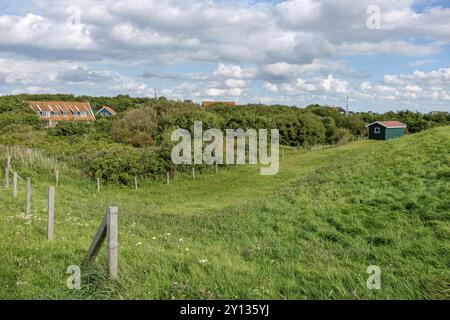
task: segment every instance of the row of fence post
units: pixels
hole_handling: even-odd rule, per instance
[[[11,158],[12,157],[8,156],[7,164],[5,167],[5,188],[9,188],[10,184]],[[14,198],[18,197],[17,196],[17,173],[14,173]],[[101,179],[96,177],[96,186],[97,192],[101,192]],[[59,184],[59,170],[55,170],[55,185],[58,186]],[[192,167],[192,179],[196,181],[196,172],[195,167]],[[138,180],[136,176],[134,179],[134,189],[138,191]],[[167,172],[166,183],[170,186],[170,172]],[[219,173],[219,168],[217,163],[215,163],[215,173]],[[281,148],[281,158],[285,157],[284,156],[284,148]],[[292,146],[292,153],[294,154],[296,149]],[[305,153],[306,151],[306,145],[305,147]],[[28,187],[28,181],[27,184]],[[27,207],[28,209],[28,204]]]
[[[85,263],[89,264],[94,260],[105,237],[106,239],[106,253],[110,278],[114,280],[118,278],[118,214],[118,207],[108,207],[104,220],[99,230],[100,236],[96,235],[85,259]],[[47,216],[47,241],[54,241],[55,217],[56,191],[55,186],[49,186],[48,191]],[[31,177],[26,177],[26,216],[31,215],[31,198],[32,190]],[[17,172],[13,170],[13,198],[16,199],[18,195],[18,184],[19,176]],[[5,182],[6,187],[9,188],[9,172],[12,171],[10,167],[10,162],[8,162],[5,172],[6,173]],[[57,170],[55,174],[56,180],[56,184],[58,183],[59,173]],[[137,190],[137,177],[135,180],[135,186]]]

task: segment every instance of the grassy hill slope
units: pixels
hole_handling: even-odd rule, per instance
[[[22,183],[17,201],[12,199],[11,190],[1,190],[0,206],[0,298],[58,298],[67,299],[116,298],[133,299],[140,298],[283,299],[349,299],[353,297],[375,299],[449,298],[450,268],[450,199],[450,127],[442,127],[388,142],[360,141],[336,148],[306,153],[286,154],[282,162],[280,174],[273,177],[262,177],[256,167],[239,167],[199,176],[196,182],[181,176],[171,186],[155,183],[143,183],[138,191],[116,186],[106,186],[97,195],[94,183],[76,172],[62,172],[57,196],[55,242],[49,243],[45,240],[46,218],[46,188],[53,183],[50,172],[23,167],[17,169],[22,176],[31,175],[33,180],[33,207],[31,220],[24,217],[24,188]],[[108,205],[118,205],[120,212],[120,257],[121,279],[117,284],[107,281],[103,251],[92,268],[82,270],[82,288],[79,292],[66,289],[67,267],[81,263],[92,238]],[[367,268],[375,264],[382,269],[382,289],[374,292],[366,288]]]

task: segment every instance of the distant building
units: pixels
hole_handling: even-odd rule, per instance
[[[217,105],[224,105],[232,107],[235,107],[236,105],[236,103],[234,102],[229,102],[211,101],[203,101],[202,104],[203,107],[206,108]]]
[[[117,113],[116,111],[111,108],[107,106],[103,106],[96,114],[97,115],[105,117],[112,117],[116,115]]]
[[[335,106],[330,106],[329,108],[333,109],[335,111],[340,113],[341,114],[346,114],[347,112],[346,110],[341,107]]]
[[[407,127],[406,125],[400,122],[396,121],[377,121],[366,126],[369,131],[369,139],[376,140],[388,140],[399,137],[404,135],[404,131]]]
[[[447,115],[448,113],[449,112],[441,111],[433,111],[428,114],[430,115],[441,115],[439,114]]]
[[[56,101],[26,101],[31,108],[41,119],[46,121],[46,127],[52,127],[56,126],[59,122],[64,121],[86,121],[91,122],[95,121],[95,116],[89,103],[87,102],[78,102]]]

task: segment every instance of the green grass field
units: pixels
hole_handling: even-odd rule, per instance
[[[33,181],[32,219],[26,219],[24,213],[25,196],[24,183],[20,183],[18,200],[13,200],[11,190],[2,189],[0,203],[0,299],[314,299],[449,299],[450,292],[450,127],[443,127],[385,142],[363,140],[338,147],[306,153],[285,154],[279,175],[271,177],[260,176],[258,168],[249,166],[225,168],[218,173],[199,174],[194,182],[187,176],[179,176],[169,187],[162,182],[143,182],[138,190],[111,185],[105,186],[97,194],[94,182],[74,171],[61,172],[60,185],[57,190],[55,240],[51,243],[46,242],[46,192],[54,180],[49,171],[18,167],[21,176],[31,176]],[[91,268],[82,268],[82,290],[69,290],[66,286],[68,266],[81,264],[108,205],[117,205],[119,209],[120,235],[120,281],[108,281],[104,248]],[[381,267],[382,290],[370,290],[366,288],[367,268],[370,264]]]

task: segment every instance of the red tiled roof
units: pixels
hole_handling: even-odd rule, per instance
[[[366,126],[368,127],[372,125],[377,123],[387,128],[404,128],[408,127],[404,124],[398,121],[377,121],[373,123],[372,123]]]
[[[229,106],[233,107],[237,105],[236,104],[235,102],[229,102],[211,101],[204,101],[203,103],[202,101],[202,106],[205,108],[215,105],[216,105],[220,104]]]
[[[379,121],[381,124],[387,127],[406,127],[406,125],[398,121]]]
[[[55,101],[26,101],[29,105],[41,118],[45,120],[58,121],[68,121],[72,120],[77,121],[94,121],[95,117],[92,111],[90,104],[86,102],[77,102]],[[41,112],[50,112],[50,115],[45,114],[41,114]],[[85,112],[85,116],[81,116],[80,112]]]

